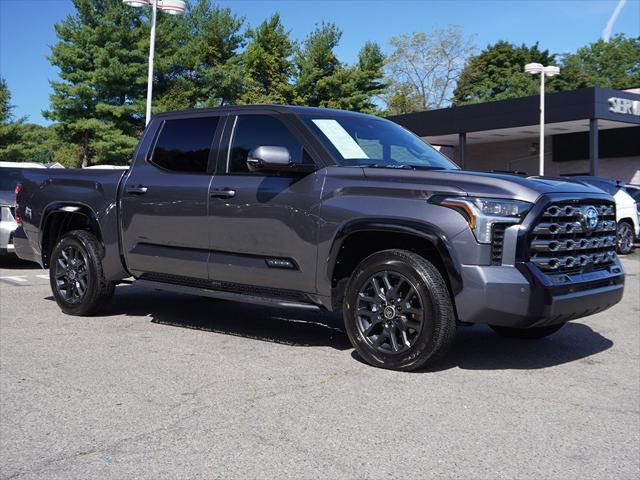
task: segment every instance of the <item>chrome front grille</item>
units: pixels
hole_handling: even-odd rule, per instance
[[[549,273],[578,273],[605,268],[615,260],[616,234],[615,208],[612,203],[596,202],[587,202],[580,204],[556,203],[548,206],[535,223],[532,232],[530,247],[530,261],[543,271]],[[590,224],[589,213],[594,214],[593,208],[597,213],[597,225]],[[591,222],[595,221],[592,215]]]

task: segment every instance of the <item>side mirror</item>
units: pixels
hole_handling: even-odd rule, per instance
[[[270,170],[284,170],[291,166],[292,162],[290,154],[286,147],[274,146],[259,146],[248,153],[247,164],[249,171]]]

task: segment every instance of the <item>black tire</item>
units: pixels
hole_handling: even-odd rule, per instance
[[[420,255],[404,250],[386,250],[374,254],[363,260],[354,271],[346,287],[343,309],[346,330],[352,344],[358,353],[365,361],[374,366],[393,370],[412,371],[440,358],[447,352],[455,337],[456,323],[452,301],[444,279],[436,267]],[[380,281],[385,285],[380,287]]]
[[[560,330],[566,323],[560,323],[558,324],[540,327],[524,328],[520,328],[501,326],[489,325],[491,329],[492,329],[501,336],[510,338],[533,339],[538,339],[546,337]]]
[[[115,289],[115,283],[106,280],[102,268],[103,248],[92,233],[81,230],[75,230],[65,234],[54,248],[51,255],[50,266],[50,281],[52,290],[57,303],[65,314],[81,316],[89,316],[100,310],[113,296]]]
[[[634,245],[634,234],[633,229],[631,225],[625,221],[622,221],[617,224],[617,240],[616,249],[617,253],[625,255],[629,254],[633,251]]]

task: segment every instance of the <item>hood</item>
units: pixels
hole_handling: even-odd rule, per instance
[[[445,182],[471,196],[479,196],[516,199],[535,203],[540,196],[546,194],[561,194],[588,195],[596,193],[602,195],[603,192],[585,184],[562,178],[544,177],[523,177],[515,175],[455,170],[409,170],[388,168],[363,168],[366,177],[382,181],[384,180],[415,184],[422,184],[426,187],[434,183],[441,184]]]

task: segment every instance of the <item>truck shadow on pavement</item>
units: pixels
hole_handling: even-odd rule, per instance
[[[533,340],[500,337],[488,327],[483,325],[459,328],[453,345],[447,356],[422,371],[426,373],[446,370],[452,368],[477,370],[541,369],[581,360],[588,363],[596,364],[602,361],[591,357],[612,347],[614,343],[585,324],[569,322],[557,332],[549,337]]]
[[[153,324],[199,330],[293,346],[324,346],[343,351],[353,349],[344,330],[341,316],[327,312],[267,307],[157,291],[133,286],[117,287],[113,302],[99,315],[105,317],[120,315],[150,317]],[[442,360],[414,373],[429,373],[455,368],[475,370],[542,369],[580,360],[594,364],[602,360],[588,358],[612,347],[613,342],[583,323],[568,323],[558,332],[546,338],[535,340],[512,339],[500,337],[486,326],[460,327],[450,352]],[[356,360],[365,363],[354,350],[350,355]]]
[[[268,307],[158,291],[132,286],[130,287],[118,287],[112,303],[102,312],[101,316],[125,315],[130,316],[151,316],[151,322],[155,324],[193,329],[293,346],[325,346],[341,350],[346,350],[352,348],[343,327],[342,319],[337,315],[326,312],[310,310]]]
[[[14,255],[2,255],[0,258],[0,269],[23,270],[33,270],[35,269],[40,270],[40,266],[36,263],[31,262],[20,259]],[[42,270],[37,273],[49,273],[46,271]]]

